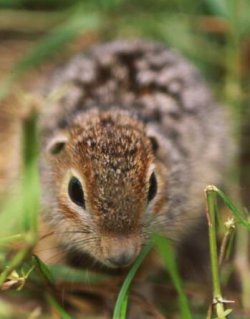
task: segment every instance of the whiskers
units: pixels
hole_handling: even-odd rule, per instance
[[[173,218],[169,218],[166,214],[166,216],[156,216],[149,221],[145,223],[141,224],[142,232],[145,239],[148,240],[155,234],[162,235],[171,241],[175,243],[179,243],[181,241],[182,235],[186,233],[195,227],[193,225],[200,224],[198,223],[202,220],[202,216],[197,216],[189,217],[191,216],[178,215]],[[191,226],[187,227],[187,224]]]
[[[71,251],[76,250],[80,252],[88,251],[90,246],[95,246],[97,241],[99,240],[99,237],[97,236],[87,228],[86,229],[82,229],[76,230],[54,231],[47,232],[40,235],[37,246],[34,251],[36,255],[43,257],[44,262],[57,262],[64,261],[66,254]]]

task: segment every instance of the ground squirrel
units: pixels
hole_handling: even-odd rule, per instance
[[[227,133],[227,121],[222,107],[218,106],[198,71],[180,55],[161,44],[142,40],[138,41],[117,41],[95,46],[83,55],[77,55],[62,67],[58,68],[52,77],[46,84],[43,94],[47,103],[42,113],[40,124],[42,140],[41,163],[41,179],[43,194],[43,221],[50,224],[62,249],[69,253],[73,251],[80,255],[88,256],[96,262],[111,268],[125,267],[133,262],[152,232],[158,231],[171,238],[179,238],[188,231],[202,211],[204,202],[203,189],[208,184],[221,184],[229,153]]]

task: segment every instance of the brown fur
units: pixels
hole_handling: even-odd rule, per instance
[[[100,263],[109,266],[108,258],[125,251],[136,256],[153,231],[159,231],[171,238],[178,239],[189,230],[202,211],[203,197],[203,190],[207,183],[217,184],[222,182],[224,169],[227,165],[230,150],[228,146],[227,127],[223,110],[216,104],[207,87],[197,71],[182,57],[159,44],[141,41],[115,42],[93,47],[86,56],[77,56],[63,68],[59,69],[44,91],[49,102],[41,118],[42,141],[41,172],[43,190],[44,220],[52,226],[60,247],[69,252],[75,251],[79,256],[87,254]],[[85,209],[80,208],[71,202],[67,188],[71,175],[76,175],[83,187],[86,205]],[[152,172],[156,174],[157,186],[157,195],[148,203],[149,182]],[[62,146],[58,154],[52,154],[55,147]],[[156,145],[151,144],[151,135],[156,141]],[[53,99],[53,94],[58,97]]]

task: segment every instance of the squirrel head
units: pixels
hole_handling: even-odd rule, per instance
[[[96,260],[109,267],[121,267],[129,265],[139,253],[149,234],[148,227],[155,215],[160,213],[164,205],[164,198],[163,194],[165,179],[162,175],[163,168],[156,158],[157,141],[147,135],[144,125],[123,110],[101,111],[94,110],[77,116],[65,133],[60,133],[48,143],[46,155],[46,164],[50,170],[50,197],[54,199],[50,214],[54,214],[53,219],[55,228],[66,247],[73,248],[88,254]]]

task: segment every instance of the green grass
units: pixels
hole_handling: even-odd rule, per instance
[[[119,318],[121,319],[125,319],[126,317],[126,312],[128,301],[129,290],[131,283],[135,276],[137,271],[141,265],[144,259],[152,248],[152,244],[148,244],[148,245],[144,247],[141,253],[138,257],[133,265],[130,270],[122,285],[121,289],[118,295],[117,301],[115,306],[113,315],[113,319]]]
[[[188,302],[188,300],[182,286],[182,280],[179,274],[175,254],[173,248],[168,240],[162,236],[156,235],[154,239],[158,250],[161,257],[163,258],[166,269],[170,276],[173,284],[178,294],[178,301],[179,309],[181,316],[182,319],[192,319],[192,316]]]
[[[26,13],[25,29],[29,25],[29,32],[39,38],[31,49],[17,62],[12,71],[2,82],[0,90],[0,99],[5,98],[12,90],[14,85],[29,71],[37,67],[49,59],[58,57],[63,49],[67,50],[70,42],[79,37],[83,38],[91,32],[102,41],[120,37],[144,37],[159,40],[179,50],[199,67],[210,82],[215,93],[234,115],[237,131],[236,138],[240,141],[242,132],[241,127],[249,121],[247,108],[250,100],[249,92],[250,74],[248,65],[250,36],[250,2],[246,0],[206,0],[198,2],[189,0],[153,1],[146,0],[132,1],[113,0],[105,1],[90,0],[84,1],[33,1],[29,0],[4,1],[0,0],[0,7],[8,11],[8,15],[14,17],[12,29],[16,31],[21,22],[21,15]],[[4,291],[5,299],[0,298],[0,318],[16,318],[15,304],[13,300],[31,300],[37,293],[38,286],[43,300],[42,311],[50,309],[41,316],[51,318],[53,310],[61,318],[71,318],[61,301],[57,291],[59,284],[67,278],[71,285],[79,283],[86,286],[102,287],[102,282],[107,283],[110,277],[97,275],[90,272],[72,270],[62,265],[50,266],[32,256],[32,249],[37,240],[37,232],[39,205],[39,186],[37,166],[38,144],[37,127],[37,114],[32,114],[22,123],[23,131],[22,181],[18,186],[17,196],[0,203],[0,285],[4,284],[8,289]],[[186,295],[186,282],[181,278],[173,248],[167,240],[158,236],[154,237],[154,243],[173,287],[176,291],[178,300],[174,314],[179,313],[182,318],[229,318],[228,314],[232,311],[230,318],[239,318],[238,309],[225,301],[228,290],[227,283],[230,278],[222,281],[225,263],[229,263],[241,283],[242,288],[238,299],[242,301],[241,312],[242,318],[248,318],[250,306],[249,302],[250,286],[249,264],[246,257],[249,250],[249,235],[250,225],[248,212],[238,207],[250,205],[247,203],[236,204],[217,187],[208,187],[206,191],[212,279],[212,295],[210,304],[203,304],[202,309],[198,308]],[[131,268],[118,293],[113,313],[113,319],[125,319],[133,291],[133,280],[146,255],[152,247],[148,245],[143,251]],[[229,243],[233,241],[232,233],[226,227],[222,235],[215,221],[220,217],[217,200],[223,201],[230,211],[237,227],[235,238],[235,246]],[[49,24],[44,24],[44,35],[36,35],[32,13],[39,14],[41,9]],[[239,173],[236,168],[231,183],[238,184],[240,175],[249,174],[244,166]],[[225,261],[231,246],[236,251],[230,261]],[[30,309],[19,314],[19,318],[27,318]],[[221,236],[224,240],[219,247],[215,237]],[[160,308],[163,314],[169,316],[168,309]],[[242,146],[244,152],[249,145],[245,142]],[[4,22],[0,23],[0,30],[4,31]],[[214,299],[214,307],[211,306]]]

